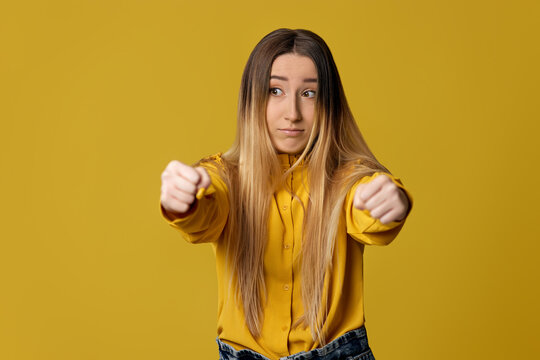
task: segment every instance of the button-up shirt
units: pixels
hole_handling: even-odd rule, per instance
[[[321,346],[312,336],[310,328],[302,325],[294,326],[296,321],[304,312],[301,292],[302,274],[299,260],[302,252],[302,238],[304,211],[308,204],[307,166],[301,164],[292,171],[286,180],[287,186],[274,193],[269,212],[268,227],[268,237],[264,257],[264,278],[268,299],[263,305],[264,316],[260,338],[253,338],[245,323],[242,304],[235,303],[234,297],[229,291],[231,273],[225,264],[226,248],[224,233],[229,211],[228,190],[215,168],[206,164],[212,183],[203,199],[198,201],[190,212],[180,218],[169,219],[162,208],[162,213],[171,226],[178,230],[186,240],[192,243],[211,243],[216,256],[218,283],[218,338],[238,350],[246,348],[253,350],[271,359],[276,359],[303,351],[308,351]],[[404,220],[385,224],[370,216],[368,211],[355,208],[353,202],[356,187],[361,183],[365,183],[384,173],[378,172],[361,178],[352,186],[345,198],[332,260],[332,269],[325,280],[323,295],[328,301],[328,315],[324,324],[327,341],[332,340],[364,324],[363,293],[363,254],[365,245],[387,245],[394,239],[402,228]],[[280,153],[279,158],[285,172],[296,161],[296,157]],[[400,180],[384,172],[399,187],[406,191],[412,207],[412,198],[404,188]],[[219,164],[221,159],[219,154],[213,157]],[[291,189],[293,197],[287,187]]]

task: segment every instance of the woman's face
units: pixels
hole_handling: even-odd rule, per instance
[[[279,153],[296,154],[301,153],[306,146],[312,131],[317,87],[317,72],[314,62],[308,57],[289,53],[277,57],[272,64],[268,102],[266,112],[267,126],[273,146]]]

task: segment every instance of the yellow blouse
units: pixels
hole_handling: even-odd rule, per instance
[[[284,188],[275,193],[271,205],[268,230],[269,236],[264,259],[264,273],[268,299],[265,305],[261,336],[254,339],[245,324],[241,305],[235,304],[234,297],[227,297],[230,274],[225,265],[226,248],[222,236],[229,212],[228,192],[227,187],[210,165],[205,165],[213,182],[202,199],[197,201],[192,211],[182,218],[169,219],[161,207],[163,217],[191,243],[211,243],[216,255],[218,287],[218,321],[217,332],[220,339],[238,350],[245,348],[253,350],[271,359],[276,359],[303,351],[308,351],[321,346],[313,340],[310,329],[302,326],[293,327],[294,322],[303,314],[301,291],[302,275],[298,262],[293,261],[301,252],[303,212],[299,199],[307,207],[308,191],[305,186],[306,168],[300,164],[286,180],[298,198],[293,198]],[[354,193],[358,184],[368,182],[382,172],[361,178],[347,194],[338,232],[333,259],[333,270],[325,284],[324,295],[329,294],[328,315],[324,327],[329,341],[364,324],[363,295],[363,253],[365,245],[387,245],[397,236],[405,220],[384,224],[370,216],[368,210],[360,211],[353,206]],[[279,156],[284,170],[288,169],[297,159],[293,156],[283,154]],[[406,192],[412,205],[412,198],[398,179],[386,173],[395,184]]]

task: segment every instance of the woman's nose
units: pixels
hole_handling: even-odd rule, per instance
[[[287,101],[287,106],[285,115],[285,119],[291,121],[297,121],[301,120],[302,117],[300,109],[300,100],[298,96],[290,96]]]

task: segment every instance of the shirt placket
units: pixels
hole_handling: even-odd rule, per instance
[[[287,190],[283,189],[278,197],[279,209],[285,230],[283,236],[281,252],[284,265],[282,276],[283,282],[281,285],[282,293],[284,301],[283,306],[283,322],[280,329],[283,334],[283,348],[288,350],[289,336],[292,324],[292,316],[291,312],[292,306],[293,280],[293,263],[294,225],[292,214],[292,208],[293,196]],[[287,186],[294,192],[293,184],[295,174],[293,172],[287,179]]]

